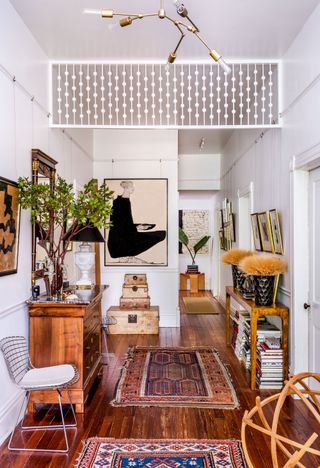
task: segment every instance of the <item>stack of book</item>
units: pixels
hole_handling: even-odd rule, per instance
[[[198,269],[198,265],[188,265],[187,268],[186,274],[194,274],[199,273]]]
[[[244,355],[246,342],[245,327],[246,322],[250,321],[250,313],[244,310],[240,310],[239,312],[238,310],[236,317],[238,316],[238,332],[235,343],[235,353],[237,357],[240,361],[242,361]]]
[[[283,385],[283,351],[281,348],[281,342],[280,337],[276,336],[265,337],[265,340],[259,343],[257,349],[257,366],[256,379],[257,383],[261,389],[281,389]]]

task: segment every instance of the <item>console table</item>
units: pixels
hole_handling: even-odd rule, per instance
[[[280,303],[277,303],[271,306],[257,306],[254,301],[244,299],[237,290],[232,287],[228,286],[226,288],[226,342],[230,347],[230,317],[231,297],[246,310],[251,314],[251,347],[250,351],[251,363],[251,389],[256,390],[256,379],[257,339],[257,326],[258,318],[262,316],[279,316],[282,321],[282,337],[283,359],[283,375],[284,381],[288,376],[288,318],[289,312],[287,307]]]
[[[28,301],[30,329],[30,356],[32,364],[36,367],[43,367],[68,363],[77,365],[80,375],[79,380],[69,388],[71,400],[75,405],[76,412],[83,413],[86,399],[94,381],[102,368],[101,351],[101,299],[106,286],[95,286],[91,290],[73,290],[78,299],[59,301],[48,301],[42,295],[37,301]],[[33,410],[34,403],[57,403],[56,391],[45,390],[47,391],[32,391],[29,403],[29,410]],[[63,391],[62,397],[64,404],[68,401]]]
[[[193,293],[198,293],[199,290],[205,290],[205,274],[203,273],[187,274],[189,273],[180,273],[180,289],[183,290],[187,290],[187,281],[189,278],[190,282],[190,292]]]

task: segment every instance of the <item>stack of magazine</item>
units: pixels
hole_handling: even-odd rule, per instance
[[[272,336],[265,337],[264,341],[259,342],[257,349],[257,366],[256,379],[257,383],[261,389],[265,388],[272,389],[281,389],[283,385],[283,351],[281,348],[281,341],[280,336]]]

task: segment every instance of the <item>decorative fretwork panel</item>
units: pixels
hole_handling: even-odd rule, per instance
[[[179,127],[266,126],[278,124],[278,67],[276,63],[239,63],[231,65],[232,72],[228,75],[216,64],[176,64],[169,66],[161,64],[121,64],[92,63],[88,64],[52,64],[52,93],[53,125],[63,126],[126,127]]]

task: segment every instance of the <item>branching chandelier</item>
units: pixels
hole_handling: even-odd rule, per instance
[[[211,58],[221,66],[225,73],[229,74],[231,70],[228,64],[224,60],[222,56],[215,50],[210,48],[206,41],[200,36],[200,30],[190,18],[187,9],[181,0],[175,0],[174,2],[178,14],[189,23],[169,17],[166,13],[164,5],[165,0],[160,0],[160,7],[158,12],[141,14],[139,13],[131,13],[115,12],[114,10],[110,9],[95,10],[89,9],[84,10],[84,13],[91,14],[97,14],[104,18],[111,19],[116,16],[121,17],[119,23],[122,28],[131,25],[136,20],[140,20],[147,17],[157,17],[162,20],[166,20],[172,23],[177,28],[180,33],[180,38],[174,50],[170,54],[168,58],[168,64],[173,64],[176,59],[178,50],[184,38],[188,32],[194,35],[209,51]]]

